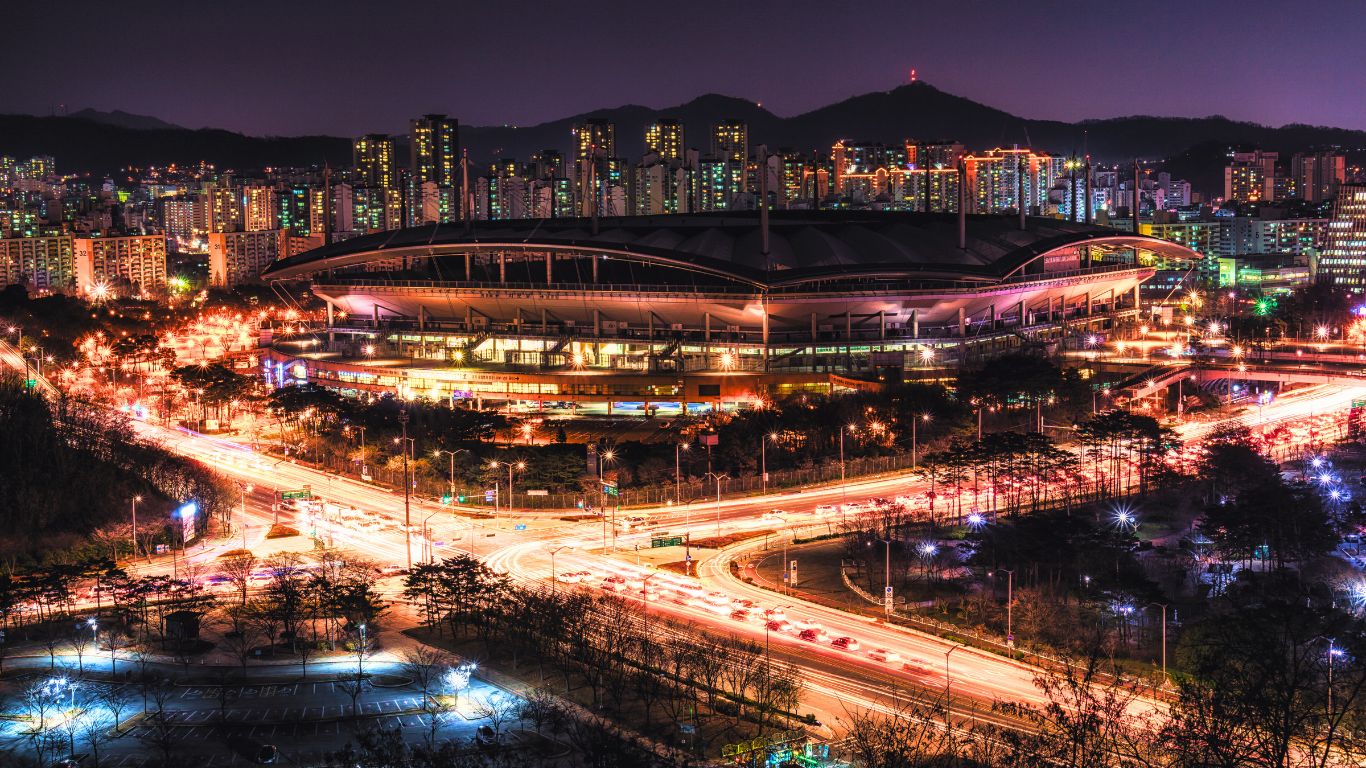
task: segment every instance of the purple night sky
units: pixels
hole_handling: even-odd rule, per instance
[[[411,115],[446,112],[469,124],[529,124],[629,102],[665,108],[709,91],[750,98],[781,115],[797,114],[850,96],[900,85],[914,66],[922,79],[944,90],[1028,117],[1070,120],[1142,113],[1181,116],[1220,115],[1275,125],[1298,121],[1366,130],[1366,9],[1361,0],[1197,0],[1180,3],[1101,3],[1076,0],[871,0],[851,4],[795,0],[685,0],[661,3],[396,0],[240,0],[221,2],[8,0],[0,111],[50,114],[57,104],[152,115],[188,127],[220,127],[255,134],[400,132]]]

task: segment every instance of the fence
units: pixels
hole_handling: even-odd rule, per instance
[[[528,495],[526,487],[518,488],[515,481],[510,499],[506,487],[507,481],[505,472],[496,484],[497,494],[487,493],[495,490],[494,477],[482,485],[472,486],[457,478],[453,495],[465,497],[462,506],[493,509],[496,496],[500,508],[551,510],[576,510],[581,501],[585,507],[598,507],[605,503],[626,508],[715,501],[717,489],[715,481],[693,478],[684,480],[676,486],[671,482],[621,489],[618,497],[610,497],[598,492],[554,492],[543,495]],[[758,474],[721,480],[721,493],[723,498],[755,494],[768,490],[788,489],[838,481],[842,475],[840,463],[836,461],[815,466],[770,472],[767,484]],[[370,465],[363,474],[355,461],[333,456],[322,459],[321,468],[337,474],[393,488],[402,488],[403,471]],[[911,469],[911,455],[907,453],[845,460],[843,475],[849,481]],[[449,480],[430,476],[413,476],[411,490],[416,496],[439,499],[452,491]]]

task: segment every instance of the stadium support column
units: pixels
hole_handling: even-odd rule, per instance
[[[1093,314],[1093,300],[1092,293],[1088,291],[1085,295],[1086,309],[1086,316],[1089,317]]]
[[[470,252],[466,251],[464,255],[465,281],[468,282],[472,282],[472,256]]]
[[[919,331],[918,310],[912,310],[910,318],[912,329],[912,338],[917,339],[919,338]]]
[[[711,340],[711,316],[709,312],[704,312],[704,341],[709,344]]]
[[[845,316],[846,320],[845,339],[845,368],[846,372],[852,372],[852,313],[846,304]]]
[[[1135,310],[1141,310],[1141,300],[1140,285],[1136,284],[1133,289],[1133,305]]]
[[[506,283],[506,252],[499,252],[499,281],[501,285]]]
[[[553,284],[553,254],[548,251],[545,255],[545,266],[546,282],[548,286]]]
[[[418,327],[419,331],[425,331],[426,315],[425,307],[419,304],[418,311]]]
[[[335,333],[333,330],[335,320],[334,313],[334,306],[329,299],[326,303],[326,314],[328,329],[328,337],[329,351],[331,351],[331,345],[335,343]]]
[[[378,329],[380,325],[379,312],[379,307],[377,303],[372,306],[372,323],[374,328]]]
[[[886,333],[886,325],[885,310],[879,310],[878,316],[879,318],[879,336],[880,340],[884,340],[887,338]]]
[[[964,307],[960,306],[958,309],[958,334],[960,338],[965,338],[967,325],[966,320],[966,312]]]
[[[1028,325],[1027,320],[1025,301],[1022,300],[1017,303],[1017,310],[1018,324],[1020,327],[1024,327]]]

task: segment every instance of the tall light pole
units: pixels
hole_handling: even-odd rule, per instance
[[[708,473],[708,476],[714,479],[716,483],[716,508],[717,530],[717,537],[721,537],[721,481],[728,478],[728,474]]]
[[[453,500],[456,498],[454,476],[454,460],[456,455],[460,453],[470,453],[469,449],[457,449],[454,451],[449,451],[438,449],[433,451],[433,456],[439,459],[441,455],[445,454],[449,456],[448,493]]]
[[[953,652],[961,648],[967,647],[966,644],[958,643],[945,652],[945,725],[946,729],[950,726],[951,704],[951,688],[950,657]]]
[[[843,506],[847,502],[846,471],[844,444],[845,427],[840,429],[839,448],[840,476],[841,497],[842,501],[841,510],[841,514],[844,514]],[[846,428],[851,432],[856,431],[856,425],[851,423]]]
[[[674,503],[680,503],[681,499],[681,470],[680,451],[686,451],[690,449],[690,444],[686,442],[675,444],[675,492]]]
[[[133,554],[134,560],[138,555],[137,522],[136,510],[137,505],[143,498],[139,495],[135,495],[132,499],[132,534]]]
[[[407,428],[409,417],[405,407],[400,412],[399,417],[402,433],[401,437],[404,501],[405,529],[405,551],[408,570],[412,570],[410,500],[410,494],[408,458],[408,452],[411,441],[407,434]],[[362,637],[364,632],[364,625],[361,625]]]
[[[911,419],[912,433],[912,469],[914,470],[917,465],[917,425],[919,421],[929,422],[931,417],[929,413],[921,413],[918,418]]]
[[[574,546],[565,544],[554,548],[549,551],[551,564],[552,598],[556,593],[556,585],[558,578],[554,563],[555,554],[564,549],[574,549]]]
[[[1167,681],[1167,613],[1168,605],[1151,601],[1148,606],[1158,606],[1161,610],[1161,663],[1163,679]]]
[[[604,482],[604,463],[615,460],[615,452],[609,449],[598,454],[597,468],[599,481],[598,485],[600,502],[599,507],[599,512],[603,520],[603,551],[608,552],[608,516],[606,508],[606,490]],[[614,542],[616,536],[615,525],[615,508],[611,517],[611,524],[613,528],[612,537]],[[619,495],[620,490],[618,486],[617,490]]]
[[[770,432],[761,439],[761,480],[763,494],[767,493],[768,474],[766,467],[766,445],[768,441],[772,441],[776,443],[778,436],[776,432]]]
[[[241,492],[241,509],[240,513],[243,544],[243,549],[246,549],[246,499],[248,494],[254,492],[254,486],[249,483],[244,484],[239,482],[238,484]]]
[[[1003,572],[1007,574],[1008,578],[1007,619],[1007,647],[1013,649],[1014,647],[1013,624],[1013,581],[1014,569],[997,568],[995,572],[989,572],[989,575],[994,577],[996,572]],[[1164,651],[1164,675],[1165,673],[1165,649]]]
[[[890,615],[891,611],[890,562],[890,545],[892,542],[892,538],[882,539],[880,538],[876,540],[885,544],[884,592],[884,615]]]

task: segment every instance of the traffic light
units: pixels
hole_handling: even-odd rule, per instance
[[[464,504],[466,500],[466,496],[462,494],[457,497],[459,503]]]
[[[452,497],[450,494],[446,494],[441,497],[441,503],[444,505],[450,505],[452,501]]]

